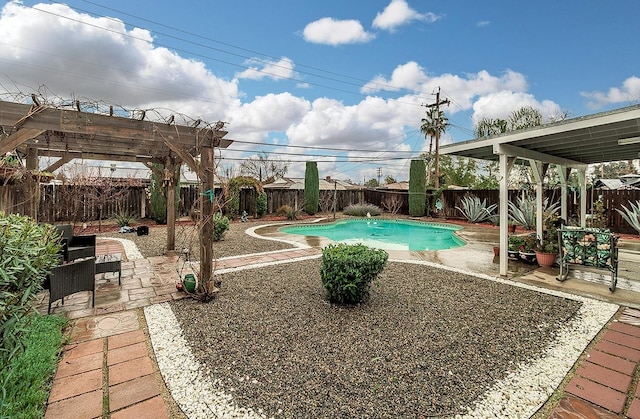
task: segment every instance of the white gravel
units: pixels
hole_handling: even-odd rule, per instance
[[[518,365],[516,371],[494,384],[470,407],[462,407],[468,412],[456,418],[527,418],[533,415],[554,391],[592,339],[615,313],[619,306],[565,293],[537,288],[529,285],[515,283],[492,277],[450,268],[427,262],[406,261],[403,263],[416,263],[440,268],[574,300],[580,301],[582,305],[577,314],[560,328],[555,339],[546,349],[543,356]],[[151,339],[161,373],[174,399],[189,418],[209,418],[264,417],[261,411],[255,411],[238,406],[217,380],[210,380],[204,366],[198,364],[183,335],[176,317],[167,303],[150,306],[144,309]]]

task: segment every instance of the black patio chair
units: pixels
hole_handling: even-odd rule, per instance
[[[53,268],[51,272],[48,276],[48,283],[50,294],[48,309],[48,313],[50,313],[52,302],[61,299],[64,305],[64,297],[82,291],[92,291],[92,307],[95,307],[95,258],[91,257],[59,265]]]
[[[96,235],[89,235],[73,236],[73,227],[70,225],[56,225],[56,229],[62,233],[62,252],[64,256],[64,261],[67,262],[73,261],[77,259],[89,257],[95,257]]]

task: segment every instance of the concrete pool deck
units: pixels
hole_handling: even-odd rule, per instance
[[[567,281],[560,282],[555,279],[559,273],[559,267],[546,268],[518,261],[509,260],[507,279],[588,297],[621,305],[640,309],[640,238],[636,239],[624,236],[620,239],[618,285],[614,293],[608,290],[609,275],[599,271],[584,269],[572,269]],[[455,233],[468,244],[463,246],[445,250],[429,251],[417,251],[387,250],[391,260],[417,260],[439,264],[471,272],[493,276],[499,276],[499,259],[493,256],[493,247],[499,243],[499,229],[483,225],[463,224],[454,223],[462,228]],[[283,233],[278,230],[288,224],[274,224],[251,229],[256,236],[290,243],[303,248],[321,248],[333,242],[327,238],[316,236],[305,236]],[[434,223],[448,223],[443,220],[433,219]],[[313,222],[333,222],[326,219]]]

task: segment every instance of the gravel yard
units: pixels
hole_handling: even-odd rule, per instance
[[[214,243],[214,256],[218,258],[285,249],[293,247],[285,243],[251,237],[244,232],[249,228],[267,223],[248,222],[244,223],[233,222],[221,241]],[[144,257],[160,256],[166,254],[167,231],[165,226],[158,225],[149,227],[149,235],[138,236],[134,233],[121,234],[116,232],[99,233],[98,237],[114,237],[131,240],[135,243]],[[175,249],[180,254],[184,248],[189,249],[191,260],[199,261],[199,239],[197,230],[193,224],[180,224],[176,226]]]
[[[369,301],[356,307],[340,307],[329,304],[324,298],[319,272],[320,258],[223,273],[221,292],[211,303],[182,300],[146,307],[145,313],[158,364],[172,396],[190,418],[227,417],[316,417],[320,418],[355,417],[529,417],[551,395],[580,354],[617,308],[613,305],[554,292],[542,293],[530,287],[416,263],[390,261],[373,285]],[[258,223],[233,223],[224,240],[215,245],[217,258],[282,249],[290,245],[251,237],[243,232]],[[166,239],[164,227],[151,228],[149,236],[118,235],[136,242],[144,256],[162,255]],[[185,226],[175,228],[180,238],[190,236]]]
[[[580,306],[578,302],[444,270],[406,263],[390,263],[373,286],[370,299],[366,304],[346,308],[329,305],[324,299],[319,273],[320,259],[224,274],[222,294],[211,304],[202,304],[187,300],[172,303],[173,310],[196,359],[209,370],[211,380],[218,380],[240,406],[280,417],[418,417],[462,414],[493,383],[515,369],[518,364],[538,356],[554,338],[558,327],[575,314]]]

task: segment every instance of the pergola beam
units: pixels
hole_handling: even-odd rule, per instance
[[[45,131],[40,129],[35,129],[23,128],[7,137],[0,142],[0,155],[3,155],[14,150],[23,144],[27,141],[36,137],[42,134]]]

